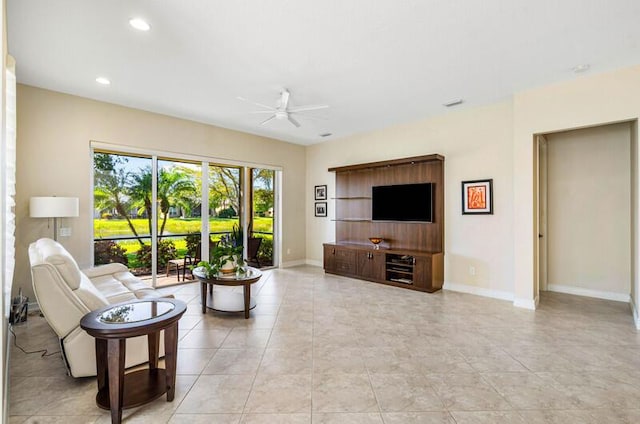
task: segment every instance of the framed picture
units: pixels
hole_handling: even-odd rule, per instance
[[[318,217],[326,217],[327,215],[327,202],[316,202],[315,205],[315,216]]]
[[[484,179],[486,180],[462,181],[462,214],[493,214],[493,206],[492,179]]]
[[[327,186],[325,185],[317,185],[319,186],[315,186],[315,200],[327,200]]]

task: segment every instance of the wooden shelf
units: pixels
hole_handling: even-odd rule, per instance
[[[444,157],[436,154],[330,168],[329,172],[335,172],[335,217],[336,243],[324,244],[324,259],[326,272],[368,280],[399,287],[431,292],[442,288],[444,263],[443,257],[444,239]],[[372,188],[378,186],[412,184],[427,183],[433,184],[433,222],[387,221],[372,220]],[[368,241],[371,236],[384,238],[384,246],[375,251]],[[397,206],[402,208],[402,202],[411,200],[397,198]],[[409,263],[400,262],[399,258],[409,258]]]

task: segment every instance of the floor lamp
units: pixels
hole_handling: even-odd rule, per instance
[[[75,197],[30,197],[30,217],[35,218],[53,218],[54,222],[54,240],[57,240],[58,233],[57,222],[57,218],[70,217],[75,217],[79,216],[79,199]]]

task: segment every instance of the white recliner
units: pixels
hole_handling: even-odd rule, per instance
[[[147,298],[162,297],[161,293],[155,290],[130,273],[125,265],[119,264],[109,264],[81,271],[72,256],[57,242],[46,237],[30,244],[29,251],[33,287],[40,309],[48,323],[58,335],[69,374],[74,377],[96,376],[95,345],[94,338],[86,333],[79,325],[81,318],[87,313],[111,304],[132,300]],[[148,345],[146,336],[127,339],[126,350],[126,367],[137,365],[148,361]],[[160,341],[160,356],[164,355],[164,343]]]

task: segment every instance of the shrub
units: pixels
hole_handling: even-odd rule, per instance
[[[201,235],[196,233],[195,233],[185,236],[186,246],[187,253],[193,255],[196,250],[198,246],[201,242]]]
[[[94,261],[96,265],[115,263],[120,263],[127,265],[126,250],[113,241],[107,240],[99,240],[94,242]]]
[[[237,216],[237,214],[235,210],[231,207],[230,207],[220,211],[218,214],[218,218],[232,218]]]
[[[113,218],[113,215],[110,213],[106,212],[101,215],[102,220],[103,219],[107,219],[108,220]]]
[[[258,251],[258,257],[261,262],[267,263],[271,263],[273,259],[273,239],[264,237],[262,240],[260,247]]]
[[[176,258],[176,250],[174,242],[171,240],[160,240],[158,243],[158,256],[157,263],[158,269],[164,268],[169,260]],[[140,266],[146,268],[151,268],[152,262],[151,245],[145,243],[136,254],[136,258]]]

